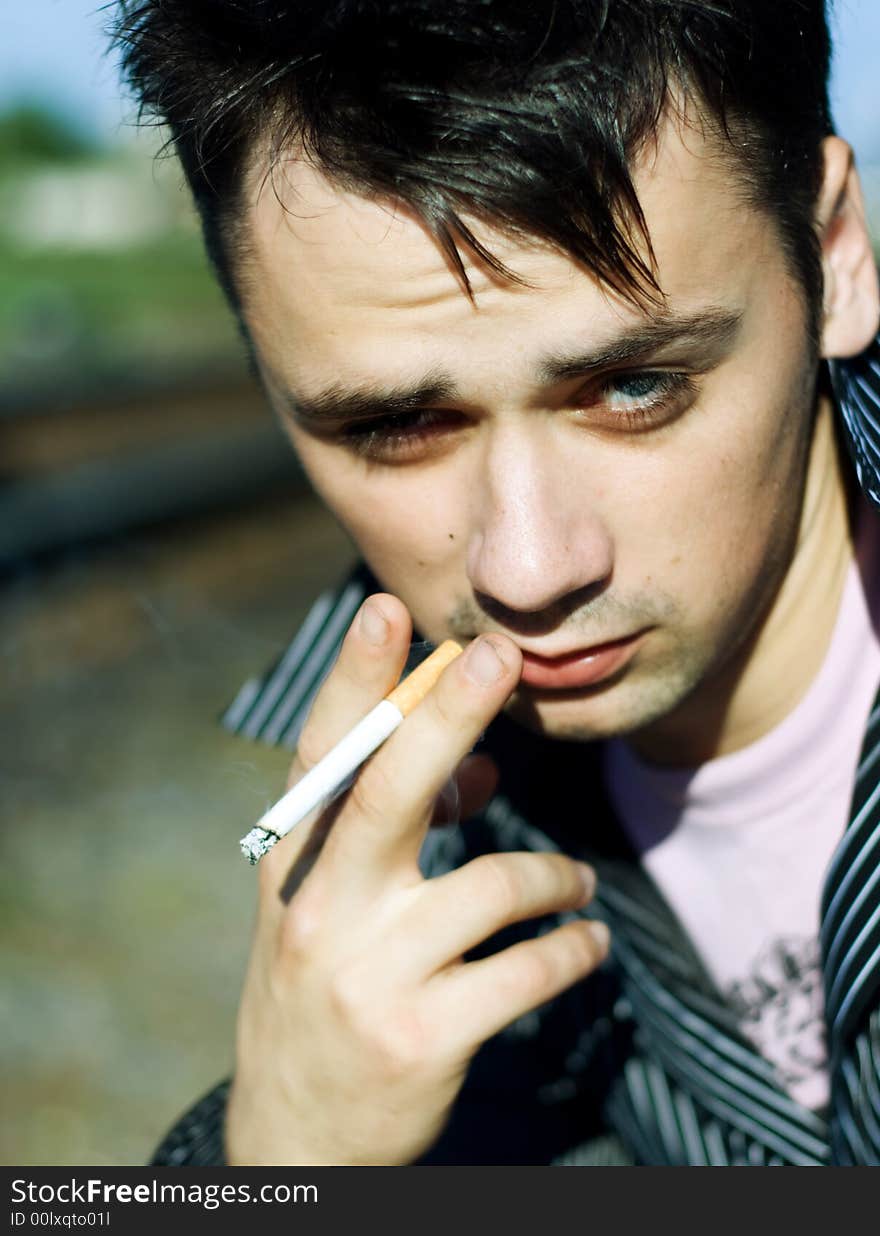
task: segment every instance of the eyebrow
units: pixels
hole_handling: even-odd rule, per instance
[[[682,317],[661,316],[627,331],[615,340],[592,351],[560,354],[544,358],[538,369],[541,380],[548,384],[582,376],[594,370],[646,359],[675,345],[689,349],[700,348],[707,353],[716,354],[732,344],[742,320],[742,313],[719,308],[708,308],[698,313]]]
[[[450,379],[430,378],[414,386],[404,386],[389,389],[376,387],[344,388],[336,384],[327,388],[315,397],[304,399],[274,383],[290,413],[299,421],[317,429],[323,424],[342,421],[351,422],[366,421],[410,413],[455,397],[458,389]]]
[[[591,351],[553,354],[543,357],[537,368],[538,380],[547,386],[587,375],[592,371],[648,359],[675,345],[689,349],[700,348],[711,357],[731,345],[742,319],[742,313],[710,307],[692,315],[675,317],[663,315],[629,329],[612,341]],[[271,382],[290,414],[313,432],[342,421],[356,423],[403,415],[460,398],[460,389],[450,377],[434,372],[418,383],[388,388],[372,385],[348,388],[335,383],[313,397],[303,398],[288,390],[275,378]]]

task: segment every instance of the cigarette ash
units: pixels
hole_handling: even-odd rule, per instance
[[[256,825],[239,843],[243,854],[247,858],[251,865],[255,865],[280,839],[276,834]]]

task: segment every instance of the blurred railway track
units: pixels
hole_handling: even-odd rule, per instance
[[[98,540],[141,527],[286,491],[301,492],[306,483],[293,453],[255,381],[222,373],[202,384],[117,396],[108,402],[97,398],[13,415],[7,412],[0,421],[0,567],[8,568],[56,550]]]

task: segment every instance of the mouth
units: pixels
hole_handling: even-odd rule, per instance
[[[554,657],[546,657],[523,650],[523,667],[521,684],[546,690],[568,690],[594,685],[608,678],[624,666],[636,652],[646,632],[644,630],[621,639],[573,651]]]

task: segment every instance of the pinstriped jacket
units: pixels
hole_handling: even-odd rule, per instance
[[[483,739],[502,771],[498,791],[483,813],[463,826],[431,831],[421,858],[426,876],[437,875],[488,851],[559,849],[593,863],[599,876],[598,893],[588,912],[609,922],[613,952],[598,972],[488,1041],[477,1053],[446,1130],[419,1164],[694,1165],[880,1165],[880,690],[866,727],[847,825],[826,874],[822,902],[821,940],[831,1092],[828,1109],[812,1112],[791,1099],[774,1068],[740,1031],[737,1018],[710,977],[675,916],[625,840],[602,789],[600,746],[542,740],[500,716]],[[246,685],[225,716],[225,724],[238,732],[292,748],[315,693],[362,598],[377,586],[362,566],[336,591],[318,599],[297,637],[267,677]],[[840,423],[860,485],[880,508],[880,339],[859,359],[830,366]],[[155,1153],[156,1165],[222,1165],[222,1122],[228,1083],[222,1083],[184,1116]],[[565,922],[566,913],[507,928],[468,957],[482,956]]]

